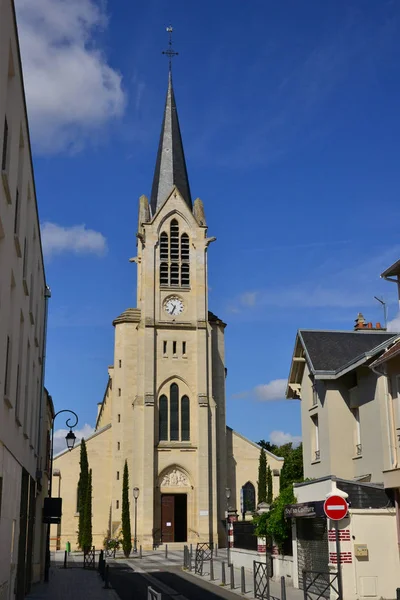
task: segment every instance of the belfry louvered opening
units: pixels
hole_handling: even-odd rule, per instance
[[[170,222],[169,235],[165,231],[161,233],[160,238],[159,250],[160,262],[160,285],[167,287],[190,287],[190,266],[189,262],[190,256],[190,242],[188,234],[184,233],[180,234],[178,221],[174,219]]]

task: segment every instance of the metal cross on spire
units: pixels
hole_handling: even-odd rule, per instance
[[[169,70],[171,73],[172,67],[172,58],[178,55],[179,53],[174,51],[173,47],[172,46],[172,38],[173,28],[170,24],[166,29],[166,30],[169,35],[169,43],[168,48],[167,50],[162,52],[162,54],[167,55],[169,59]]]

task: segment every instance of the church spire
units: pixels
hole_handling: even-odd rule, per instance
[[[170,35],[168,51],[162,52],[169,57],[169,70],[168,87],[165,107],[156,163],[150,201],[152,215],[154,215],[171,191],[175,184],[190,209],[192,209],[192,202],[188,177],[180,129],[172,81],[172,77],[171,58],[177,54],[172,48],[172,27],[168,27],[167,31]]]

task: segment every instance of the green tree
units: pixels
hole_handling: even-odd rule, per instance
[[[89,470],[88,482],[87,486],[86,495],[86,499],[84,507],[84,519],[82,541],[82,546],[81,546],[84,550],[92,547],[92,470]]]
[[[303,456],[302,443],[298,447],[289,449],[284,457],[284,463],[280,477],[280,488],[284,489],[289,486],[292,486],[293,483],[297,483],[303,481],[304,476],[303,467]]]
[[[270,467],[268,464],[267,470],[267,474],[266,478],[267,484],[267,497],[266,501],[268,504],[272,504],[273,498],[273,485],[272,472]]]
[[[264,448],[261,448],[259,461],[258,478],[258,504],[262,502],[267,502],[267,465],[266,454]]]
[[[125,461],[123,477],[122,504],[122,534],[123,538],[122,545],[125,557],[129,556],[132,548],[131,533],[130,515],[129,494],[129,477],[127,461]]]
[[[86,444],[85,441],[82,437],[80,449],[80,473],[78,485],[78,503],[77,501],[79,515],[78,530],[78,546],[83,549],[83,538],[85,515],[85,507],[87,496],[87,491],[89,479],[89,469]]]
[[[284,541],[290,538],[291,532],[291,519],[286,519],[284,513],[285,506],[295,503],[296,499],[294,495],[292,486],[282,489],[276,500],[272,503],[267,525],[268,534],[273,538],[279,549],[282,554]]]

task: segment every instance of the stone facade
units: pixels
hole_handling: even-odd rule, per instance
[[[10,599],[23,597],[31,582],[39,579],[43,571],[45,529],[41,523],[41,511],[47,487],[48,432],[51,425],[51,402],[47,398],[43,385],[46,320],[46,298],[49,294],[45,279],[26,108],[14,7],[12,0],[3,0],[0,4],[0,273],[0,538],[0,598]]]
[[[100,491],[94,495],[94,529],[96,540],[105,535],[110,522],[113,534],[119,530],[121,521],[122,477],[125,460],[128,464],[131,488],[138,487],[137,521],[138,543],[147,548],[159,543],[213,541],[222,544],[225,540],[224,522],[227,505],[225,489],[231,487],[230,507],[240,509],[240,488],[249,481],[256,489],[260,447],[226,428],[224,322],[208,310],[207,256],[209,245],[216,239],[208,236],[203,204],[199,199],[195,200],[193,210],[187,181],[185,198],[173,184],[164,200],[157,203],[154,215],[145,195],[140,198],[136,256],[130,260],[137,264],[137,306],[126,310],[114,320],[115,334],[114,364],[109,369],[109,380],[103,401],[99,408],[95,435],[87,441],[88,455],[95,488]],[[64,498],[61,546],[76,529],[76,490],[79,474],[79,446],[72,451],[56,458],[55,465],[61,476],[61,494]],[[183,149],[175,146],[181,143],[176,116],[167,119],[173,96],[170,77],[164,124],[169,123],[168,135],[162,132],[158,161],[174,145],[173,160],[160,161],[175,170],[167,176],[171,182],[185,174]],[[270,467],[279,475],[284,460],[270,455]],[[166,178],[165,168],[156,167],[156,177]],[[279,477],[275,477],[275,494],[279,489]],[[163,185],[153,185],[153,189],[164,189]],[[75,545],[76,536],[68,541]]]

